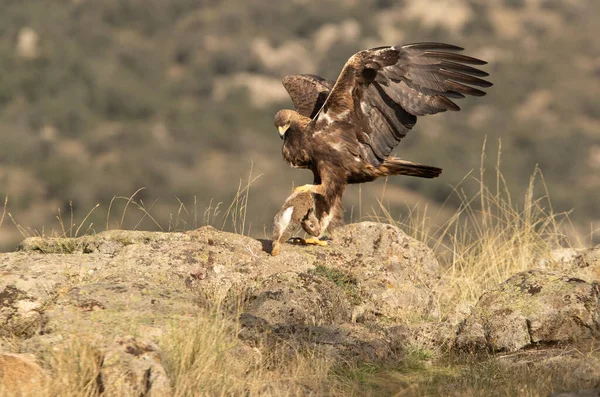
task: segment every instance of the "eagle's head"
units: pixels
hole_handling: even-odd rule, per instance
[[[275,127],[278,129],[281,139],[284,139],[286,133],[292,124],[297,114],[294,110],[284,109],[277,112],[275,116],[274,123]]]

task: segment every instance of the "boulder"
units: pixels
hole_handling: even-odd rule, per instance
[[[550,258],[540,261],[540,268],[553,269],[582,279],[588,282],[600,282],[600,245],[592,248],[582,249],[562,248],[551,251]]]
[[[516,274],[496,288],[484,294],[470,314],[459,326],[454,347],[458,349],[473,352],[512,352],[528,347],[574,342],[600,337],[600,286],[596,283],[590,283],[577,278],[558,273],[541,270],[532,270]]]
[[[0,395],[7,396],[33,395],[37,394],[46,387],[48,380],[48,376],[36,361],[34,357],[30,355],[20,354],[0,353]]]
[[[101,374],[104,391],[110,395],[134,395],[158,397],[167,397],[172,395],[169,382],[161,361],[159,348],[156,344],[141,340],[132,336],[126,336],[117,339],[110,345],[103,349],[104,353]]]
[[[6,285],[0,292],[0,337],[10,337],[14,336],[23,337],[28,337],[40,332],[43,324],[43,315],[42,308],[44,300],[42,298],[29,295],[27,292],[18,288],[14,285]]]
[[[438,261],[430,249],[423,243],[410,237],[395,226],[371,222],[351,224],[337,230],[334,236],[338,249],[334,251],[323,251],[321,257],[327,265],[337,268],[348,269],[360,283],[360,287],[367,295],[365,302],[374,306],[372,310],[382,319],[397,321],[407,314],[419,313],[432,316],[437,316],[431,292],[440,279],[441,271]]]
[[[348,225],[338,229],[327,247],[298,246],[288,243],[277,258],[270,255],[271,243],[206,227],[186,233],[170,233],[127,231],[110,231],[78,238],[29,238],[22,242],[19,252],[0,254],[0,329],[3,337],[17,337],[20,351],[44,358],[75,338],[93,346],[101,362],[99,385],[106,390],[133,390],[138,394],[169,395],[169,383],[160,361],[159,340],[174,319],[192,318],[201,310],[218,307],[240,317],[240,337],[250,346],[266,336],[272,340],[286,340],[290,346],[311,346],[322,350],[334,357],[374,359],[392,358],[404,340],[387,331],[414,311],[431,316],[435,316],[430,291],[440,279],[438,262],[430,250],[395,227],[371,222]],[[9,351],[11,347],[0,341],[0,350]]]

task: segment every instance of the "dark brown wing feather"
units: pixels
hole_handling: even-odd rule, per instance
[[[355,139],[357,147],[349,149],[374,166],[380,165],[400,141],[416,123],[416,116],[432,114],[449,110],[456,111],[460,109],[452,100],[463,98],[467,95],[482,96],[485,92],[471,86],[490,87],[491,83],[480,78],[489,74],[468,65],[484,65],[484,61],[457,53],[463,48],[446,44],[436,43],[418,43],[401,46],[385,47],[362,51],[351,57],[342,70],[332,90],[320,111],[312,121],[313,134],[337,130],[326,128],[335,122],[344,122],[360,126],[362,130]],[[358,134],[355,130],[348,133]]]
[[[299,75],[289,75],[283,78],[282,83],[290,96],[297,112],[309,118],[313,118],[324,103],[332,88],[334,83],[319,76],[307,74],[301,74]]]

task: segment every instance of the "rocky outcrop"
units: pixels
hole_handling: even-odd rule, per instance
[[[540,261],[540,268],[555,269],[578,278],[580,278],[588,282],[600,281],[600,245],[592,248],[582,249],[564,248],[551,251],[551,258]]]
[[[392,358],[403,345],[392,330],[409,311],[431,313],[433,307],[429,291],[440,277],[438,261],[427,247],[390,225],[366,222],[340,228],[327,247],[284,245],[278,258],[269,255],[271,243],[206,227],[187,233],[169,233],[126,231],[111,231],[74,239],[25,239],[18,252],[0,255],[0,319],[2,336],[17,337],[20,351],[42,356],[68,343],[74,335],[95,347],[102,366],[100,376],[103,390],[132,390],[144,396],[150,389],[154,395],[169,395],[169,383],[162,363],[157,341],[173,319],[193,316],[201,309],[221,301],[221,307],[240,317],[240,337],[250,345],[258,340],[285,340],[296,346],[309,345],[335,357],[370,360]],[[9,352],[10,346],[0,344],[0,348]]]
[[[495,289],[484,294],[474,308],[470,315],[459,327],[455,344],[456,348],[473,352],[483,351],[496,352],[512,352],[528,347],[575,342],[586,339],[600,337],[600,285],[558,273],[539,270],[532,270],[515,275]]]
[[[23,387],[36,387],[56,380],[44,369],[57,353],[71,347],[75,340],[87,347],[72,350],[86,352],[87,371],[98,378],[91,387],[108,395],[168,396],[173,392],[160,342],[175,320],[195,317],[200,312],[219,309],[237,320],[237,335],[242,344],[232,354],[245,356],[251,362],[262,359],[255,346],[288,346],[291,353],[307,346],[336,360],[380,361],[400,359],[414,347],[439,352],[451,347],[455,351],[481,353],[506,352],[495,358],[500,365],[561,368],[592,387],[600,362],[583,360],[575,347],[567,351],[565,346],[600,338],[600,289],[597,283],[598,249],[574,251],[540,264],[540,269],[517,274],[482,296],[467,318],[458,325],[440,322],[407,324],[406,318],[438,318],[433,292],[443,281],[439,264],[430,250],[395,227],[378,223],[364,222],[339,228],[326,248],[284,244],[278,257],[270,256],[271,243],[206,227],[186,233],[111,231],[74,239],[25,239],[18,252],[0,255],[0,374],[7,385],[17,376],[5,368],[18,368],[17,362],[35,369],[38,376]],[[78,356],[72,354],[69,362],[79,363]]]

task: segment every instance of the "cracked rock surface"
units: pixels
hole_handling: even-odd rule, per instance
[[[561,256],[559,273],[541,269],[517,274],[483,296],[457,330],[455,323],[437,321],[407,325],[406,316],[417,315],[421,318],[439,318],[433,292],[440,284],[442,271],[431,249],[392,226],[369,221],[338,228],[327,248],[284,244],[278,257],[269,256],[271,243],[206,227],[184,233],[112,231],[74,239],[51,239],[31,238],[24,241],[18,252],[0,254],[0,354],[0,374],[7,374],[6,363],[25,362],[43,367],[48,351],[62,348],[75,338],[91,345],[101,367],[101,384],[108,395],[130,390],[140,395],[167,396],[171,394],[169,378],[161,360],[161,340],[174,320],[190,318],[219,301],[221,309],[239,317],[240,354],[255,354],[251,346],[266,341],[296,349],[309,346],[342,361],[402,360],[403,352],[415,346],[437,352],[448,347],[471,352],[516,352],[515,360],[503,359],[509,365],[559,365],[584,379],[598,371],[575,354],[568,357],[556,346],[600,337],[600,291],[598,283],[598,249],[592,249]],[[533,355],[539,345],[549,352],[544,359]],[[42,370],[39,380],[47,376]],[[18,352],[10,347],[18,344]]]
[[[290,345],[315,347],[334,357],[370,360],[393,358],[405,341],[388,330],[400,321],[403,315],[417,310],[427,315],[434,311],[430,291],[440,278],[438,262],[430,249],[393,226],[364,221],[338,229],[328,247],[310,247],[285,244],[276,258],[269,255],[271,243],[206,227],[186,233],[169,233],[130,231],[110,231],[87,237],[54,239],[30,238],[22,243],[19,252],[0,254],[0,337],[17,338],[20,352],[29,353],[41,359],[48,350],[68,346],[70,340],[76,337],[94,346],[102,364],[102,386],[108,393],[129,390],[155,395],[169,395],[169,382],[161,362],[160,339],[174,319],[193,317],[195,313],[221,299],[240,316],[240,338],[250,345],[267,334],[276,341],[286,340]],[[0,351],[10,351],[10,347],[0,341]]]
[[[459,326],[455,343],[455,348],[472,352],[514,352],[521,349],[533,346],[562,344],[600,337],[600,285],[594,281],[590,283],[578,278],[558,273],[541,270],[532,270],[516,274],[496,288],[483,295],[468,317]]]

